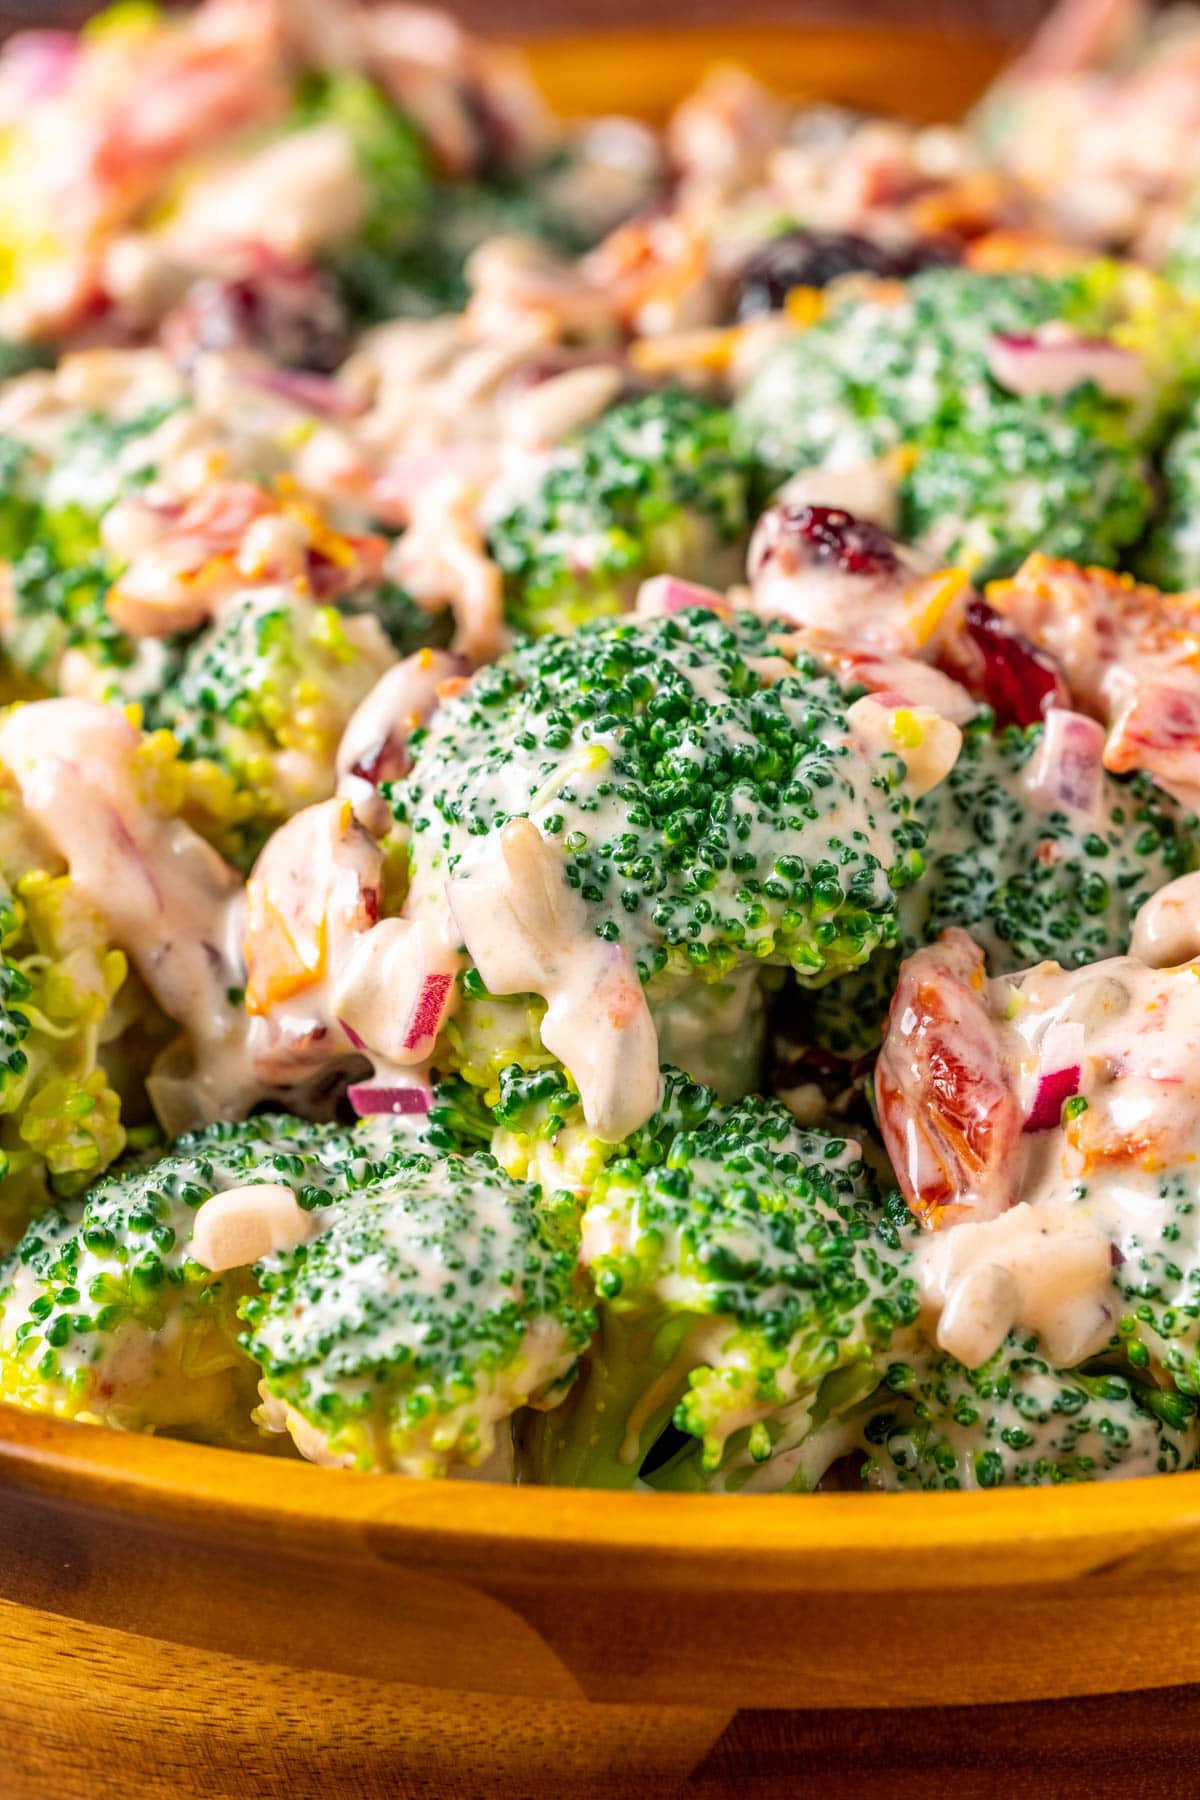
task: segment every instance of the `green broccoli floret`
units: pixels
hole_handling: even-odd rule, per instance
[[[769,626],[746,614],[729,623],[698,610],[668,618],[588,626],[569,638],[542,639],[482,671],[462,694],[443,707],[417,749],[414,771],[391,791],[396,818],[411,830],[415,889],[440,895],[447,877],[465,883],[485,867],[507,818],[527,815],[562,856],[562,880],[585,901],[590,927],[602,940],[627,945],[643,979],[668,996],[678,978],[723,981],[745,963],[791,966],[805,982],[820,983],[896,940],[896,892],[920,875],[924,837],[903,790],[904,764],[892,753],[871,761],[849,738],[843,693],[822,666],[802,656],[785,672],[777,659],[765,674],[755,665],[773,649]]]
[[[238,1345],[237,1302],[254,1286],[249,1270],[216,1275],[189,1254],[196,1212],[210,1196],[233,1187],[263,1183],[287,1185],[305,1210],[320,1209],[388,1185],[413,1155],[412,1140],[400,1131],[309,1124],[283,1115],[266,1115],[241,1124],[218,1124],[179,1139],[169,1154],[148,1166],[136,1163],[112,1172],[83,1196],[36,1220],[0,1271],[0,1390],[6,1400],[33,1410],[141,1430],[166,1430],[234,1442],[255,1442],[251,1421],[258,1370]]]
[[[555,453],[537,488],[499,519],[491,531],[491,553],[505,575],[508,615],[519,628],[530,633],[569,632],[587,620],[628,611],[643,579],[663,571],[721,588],[740,577],[750,525],[747,466],[731,447],[731,416],[723,407],[683,391],[666,391],[620,403]]]
[[[993,336],[1025,336],[1051,321],[1076,318],[1079,302],[1073,282],[1030,274],[991,275],[956,269],[937,269],[916,276],[902,289],[889,282],[878,300],[869,292],[841,299],[812,327],[784,339],[756,370],[737,406],[739,424],[758,460],[778,477],[832,461],[848,464],[871,460],[925,436],[933,426],[956,420],[995,392],[987,367],[987,347]]]
[[[21,374],[40,368],[49,367],[53,359],[53,353],[47,345],[0,339],[0,382],[5,382]]]
[[[1091,389],[1056,404],[997,399],[986,413],[938,430],[935,442],[920,451],[902,488],[900,529],[904,538],[920,544],[940,562],[967,565],[979,582],[1012,572],[1033,550],[1087,564],[1114,566],[1141,536],[1150,516],[1153,498],[1144,457],[1111,404]]]
[[[360,327],[402,317],[425,317],[463,309],[469,296],[464,267],[472,251],[488,237],[517,234],[534,237],[569,254],[589,247],[590,235],[555,196],[562,158],[556,154],[520,171],[498,170],[477,181],[439,179],[418,127],[375,84],[361,75],[344,72],[305,78],[293,121],[299,128],[330,122],[344,130],[354,147],[367,190],[367,216],[352,238],[333,249],[328,260],[350,318]]]
[[[1165,506],[1138,561],[1139,574],[1165,591],[1182,591],[1200,587],[1200,402],[1196,403],[1184,420],[1179,431],[1168,446],[1161,466]]]
[[[1043,725],[992,732],[985,717],[967,727],[959,759],[947,779],[917,804],[930,844],[925,879],[901,903],[906,947],[932,941],[951,925],[965,926],[987,952],[991,974],[1005,974],[1048,959],[1070,969],[1126,952],[1137,909],[1161,887],[1196,864],[1195,822],[1145,776],[1120,781],[1104,773],[1099,813],[1087,818],[1033,805],[1021,781],[1043,738]]]
[[[1200,184],[1194,184],[1182,213],[1171,235],[1162,265],[1162,274],[1185,295],[1200,298]]]
[[[445,648],[449,645],[454,631],[453,613],[448,607],[436,614],[423,606],[405,589],[393,582],[385,580],[338,598],[338,609],[350,620],[366,614],[376,621],[398,657],[403,658],[425,647]]]
[[[30,1217],[56,1197],[76,1195],[121,1153],[127,1137],[122,1117],[143,1118],[141,1079],[123,1068],[122,1045],[137,1035],[149,1055],[156,1047],[157,1013],[138,982],[128,972],[125,956],[107,943],[102,921],[58,864],[50,863],[29,836],[13,794],[0,790],[0,1251],[14,1241]]]
[[[1115,1372],[1056,1371],[1040,1354],[1037,1339],[1010,1338],[984,1366],[971,1371],[945,1355],[926,1364],[893,1363],[887,1374],[888,1401],[877,1395],[865,1410],[861,1439],[868,1453],[862,1476],[868,1486],[888,1490],[989,1488],[1004,1485],[1049,1485],[1173,1472],[1197,1466],[1200,1456],[1195,1403],[1181,1395],[1138,1384]]]
[[[334,791],[336,749],[351,714],[395,658],[379,622],[366,613],[347,617],[334,606],[318,604],[293,588],[250,589],[232,598],[216,621],[180,650],[176,676],[145,707],[146,726],[171,730],[185,759],[210,763],[228,778],[240,803],[234,810],[239,842],[228,848],[245,867],[280,821]]]
[[[1149,315],[1173,333],[1178,302],[1163,288],[1146,297],[1102,264],[1063,278],[939,269],[919,274],[900,292],[890,283],[882,298],[845,298],[818,324],[785,340],[763,361],[737,404],[742,441],[775,481],[807,467],[868,462],[899,451],[901,527],[905,535],[988,576],[1011,571],[1034,548],[1110,566],[1143,533],[1153,503],[1144,455],[1173,403],[1177,375],[1158,366]],[[1154,403],[1139,411],[1087,384],[1064,396],[1017,397],[1004,389],[989,370],[988,349],[994,337],[1020,338],[1060,321],[1089,336],[1111,335],[1137,349],[1158,392]]]
[[[900,896],[901,948],[805,1000],[806,1035],[813,1044],[853,1061],[877,1048],[901,958],[953,926],[965,927],[985,950],[992,975],[1011,973],[1047,959],[1072,969],[1127,951],[1136,912],[1159,888],[1196,865],[1196,824],[1144,775],[1121,781],[1103,773],[1100,812],[1089,819],[1033,804],[1022,779],[1043,738],[1043,725],[994,732],[986,712],[966,727],[959,759],[947,779],[917,803],[916,811],[927,832],[926,870],[921,882]]]
[[[307,75],[300,85],[292,124],[301,129],[332,124],[349,138],[368,190],[368,212],[360,234],[368,242],[403,230],[405,222],[421,214],[427,202],[432,173],[428,153],[420,132],[408,115],[396,107],[381,87],[358,73],[344,71]]]
[[[598,1175],[584,1209],[581,1253],[597,1292],[599,1327],[578,1386],[562,1409],[531,1424],[525,1440],[530,1471],[540,1480],[604,1487],[629,1487],[668,1424],[698,1440],[691,1461],[655,1478],[660,1485],[740,1485],[756,1467],[801,1445],[815,1415],[852,1404],[877,1384],[893,1336],[916,1320],[917,1296],[907,1254],[877,1207],[856,1146],[841,1138],[798,1130],[785,1108],[757,1098],[723,1109],[710,1091],[672,1073],[663,1108]]]
[[[62,660],[68,652],[83,653],[94,667],[96,691],[100,697],[137,701],[159,690],[170,678],[177,660],[173,644],[137,643],[110,620],[105,602],[116,571],[101,547],[100,522],[117,500],[136,492],[154,476],[154,433],[176,407],[162,402],[123,420],[86,410],[70,423],[52,460],[41,456],[13,438],[0,438],[0,555],[11,563],[8,603],[0,617],[0,646],[14,668],[44,690],[56,689]]]
[[[1113,1281],[1125,1309],[1117,1323],[1118,1336],[1125,1359],[1138,1378],[1150,1373],[1159,1380],[1170,1382],[1181,1395],[1200,1397],[1200,1203],[1194,1174],[1187,1162],[1158,1174],[1156,1199],[1130,1211],[1115,1239],[1120,1261],[1114,1266]],[[1087,1201],[1087,1182],[1080,1184],[1080,1199]]]
[[[265,1259],[258,1269],[262,1293],[242,1303],[249,1329],[241,1341],[263,1370],[264,1423],[291,1431],[305,1453],[320,1460],[418,1475],[440,1475],[485,1464],[497,1446],[497,1428],[523,1405],[552,1406],[561,1395],[595,1326],[578,1272],[577,1206],[571,1201],[543,1200],[538,1191],[512,1181],[488,1155],[444,1161],[414,1154],[381,1190],[339,1207],[325,1233],[303,1248]]]

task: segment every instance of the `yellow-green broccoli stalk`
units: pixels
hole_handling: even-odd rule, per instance
[[[129,976],[125,956],[107,942],[99,915],[79,894],[61,864],[32,844],[12,794],[0,791],[0,1248],[12,1240],[28,1219],[53,1197],[74,1195],[103,1172],[126,1145],[120,1086],[134,1103],[134,1119],[146,1116],[121,1072],[120,1039],[140,1026],[153,1041],[156,1014],[136,979]]]

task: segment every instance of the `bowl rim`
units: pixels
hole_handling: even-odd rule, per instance
[[[141,1522],[344,1559],[381,1558],[463,1578],[588,1586],[629,1580],[652,1558],[655,1586],[730,1590],[901,1591],[915,1584],[967,1588],[1057,1583],[1200,1539],[1200,1472],[1052,1488],[1017,1488],[952,1493],[715,1496],[628,1493],[365,1474],[36,1415],[0,1405],[0,1487],[62,1506],[136,1517]]]

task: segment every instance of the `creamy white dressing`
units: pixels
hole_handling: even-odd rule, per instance
[[[661,1090],[658,1038],[642,986],[627,948],[602,941],[589,932],[585,902],[564,881],[560,856],[529,818],[509,819],[488,857],[467,876],[457,876],[447,884],[447,899],[467,949],[489,990],[500,995],[534,992],[548,1001],[541,1029],[542,1043],[565,1064],[577,1084],[588,1124],[603,1138],[618,1142],[655,1110]]]
[[[443,651],[426,647],[393,666],[366,695],[349,719],[339,745],[336,763],[338,792],[351,800],[358,820],[379,837],[390,827],[392,813],[378,791],[380,782],[398,779],[410,767],[408,744],[414,730],[427,723],[446,691],[446,685],[462,675],[464,662]]]
[[[1194,872],[1178,878],[1161,889],[1146,902],[1137,915],[1130,944],[1131,956],[1153,968],[1170,968],[1200,957],[1200,872]]]
[[[0,723],[0,758],[19,788],[32,828],[67,864],[82,897],[103,918],[112,940],[126,952],[162,1010],[185,1030],[203,1060],[211,1060],[207,1077],[228,1101],[228,1062],[236,1062],[242,1019],[226,996],[233,979],[223,944],[229,910],[240,892],[240,878],[188,825],[152,811],[139,784],[137,731],[119,711],[82,701],[52,700],[21,707]]]

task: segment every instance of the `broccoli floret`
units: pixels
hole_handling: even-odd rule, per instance
[[[10,561],[22,554],[32,542],[36,530],[38,510],[34,489],[33,458],[28,446],[9,436],[0,433],[0,558]]]
[[[875,1387],[894,1335],[917,1317],[917,1295],[906,1252],[872,1202],[870,1184],[853,1143],[797,1128],[784,1108],[758,1098],[722,1109],[709,1091],[676,1074],[668,1077],[663,1110],[621,1148],[596,1179],[583,1214],[582,1257],[597,1291],[599,1327],[578,1386],[563,1409],[532,1423],[525,1443],[531,1471],[540,1479],[579,1485],[629,1487],[668,1423],[697,1440],[691,1474],[678,1473],[671,1485],[694,1485],[697,1466],[707,1483],[737,1486],[755,1467],[801,1443],[831,1381],[843,1407]]]
[[[391,791],[396,818],[411,829],[415,890],[440,897],[447,877],[465,882],[485,867],[507,818],[527,815],[562,856],[562,880],[582,897],[595,935],[627,946],[644,981],[668,995],[678,978],[723,981],[745,963],[789,965],[811,984],[866,961],[877,947],[896,941],[896,892],[920,874],[923,837],[903,790],[904,766],[892,753],[871,762],[849,737],[842,691],[820,664],[802,657],[776,679],[753,666],[773,648],[768,626],[747,615],[727,624],[708,613],[692,612],[665,619],[587,626],[570,638],[541,640],[482,671],[467,689],[440,710],[408,777]]]
[[[1152,531],[1137,567],[1144,579],[1167,591],[1182,591],[1200,587],[1200,401],[1191,410],[1165,452],[1162,471],[1165,502],[1162,516]]]
[[[407,590],[387,580],[358,590],[338,600],[339,610],[350,619],[366,615],[376,620],[398,657],[403,658],[427,647],[445,648],[449,645],[454,631],[453,612],[448,608],[434,614],[419,603]]]
[[[1131,1211],[1116,1235],[1118,1260],[1112,1279],[1125,1309],[1118,1321],[1118,1337],[1127,1363],[1139,1378],[1150,1372],[1185,1396],[1200,1397],[1200,1207],[1194,1175],[1186,1164],[1159,1175],[1157,1199]],[[1087,1200],[1087,1183],[1081,1183],[1080,1199]]]
[[[577,1207],[511,1181],[489,1155],[446,1161],[416,1155],[380,1190],[339,1207],[324,1235],[300,1249],[268,1258],[258,1267],[262,1293],[243,1302],[244,1346],[264,1370],[265,1421],[291,1429],[307,1455],[360,1467],[429,1476],[482,1465],[496,1448],[497,1428],[521,1407],[556,1402],[595,1326],[577,1270]]]
[[[377,241],[403,230],[405,223],[420,214],[426,205],[432,176],[430,161],[421,134],[410,118],[393,104],[381,87],[362,75],[347,70],[306,76],[300,85],[293,122],[300,129],[333,124],[349,138],[368,191],[368,211],[360,233],[365,242]]]
[[[904,483],[901,498],[901,533],[940,560],[969,566],[980,582],[1011,572],[1034,550],[1084,563],[1116,567],[1126,549],[1141,537],[1150,516],[1153,498],[1144,457],[1110,404],[1090,390],[1059,403],[998,400],[984,413],[938,431],[936,441],[920,451]]]
[[[28,371],[50,366],[54,355],[47,345],[0,339],[0,382],[5,382]]]
[[[82,652],[95,667],[97,687],[104,697],[136,701],[159,690],[173,674],[178,655],[173,644],[139,644],[114,624],[107,613],[107,596],[116,572],[101,546],[100,525],[105,513],[121,498],[134,493],[154,476],[153,434],[176,407],[164,401],[123,420],[86,410],[70,423],[52,461],[12,438],[0,438],[0,554],[11,563],[8,602],[0,619],[0,643],[12,666],[46,691],[56,688],[62,659],[69,651]]]
[[[459,1077],[435,1084],[431,1109],[422,1122],[419,1118],[415,1127],[419,1147],[431,1149],[443,1154],[467,1154],[474,1150],[490,1150],[495,1128],[495,1119],[476,1088]],[[396,1122],[389,1119],[389,1124],[394,1127]]]
[[[890,283],[879,298],[845,297],[818,325],[785,340],[765,359],[738,402],[737,415],[745,446],[777,481],[804,467],[861,463],[898,451],[902,529],[944,557],[968,562],[985,576],[1010,571],[1035,547],[1109,565],[1143,533],[1153,501],[1142,453],[1161,425],[1176,378],[1157,366],[1148,314],[1174,328],[1176,303],[1165,289],[1146,296],[1101,264],[1074,276],[992,275],[958,269],[923,272],[901,289]],[[1084,385],[1065,396],[1016,397],[991,374],[987,352],[994,337],[1021,338],[1059,320],[1088,335],[1113,335],[1141,353],[1150,378],[1159,383],[1158,403],[1135,416],[1130,404]]]
[[[218,1124],[179,1139],[169,1154],[149,1166],[136,1163],[112,1172],[82,1197],[36,1220],[0,1271],[0,1388],[7,1400],[30,1409],[136,1429],[166,1430],[234,1442],[255,1442],[251,1419],[258,1370],[238,1345],[237,1302],[254,1286],[249,1270],[215,1275],[189,1253],[199,1206],[222,1189],[259,1183],[287,1185],[305,1210],[325,1208],[386,1186],[412,1158],[412,1141],[406,1134],[372,1127],[314,1125],[282,1115],[266,1115],[241,1124]]]
[[[825,1052],[845,1063],[856,1063],[877,1053],[885,1028],[903,953],[898,950],[883,950],[865,966],[801,997],[797,1017],[798,1036],[806,1047]]]
[[[127,1139],[121,1112],[138,1120],[141,1082],[122,1067],[122,1042],[138,1035],[151,1054],[156,1046],[157,1014],[135,977],[129,976],[125,956],[107,943],[102,922],[68,877],[29,837],[13,795],[0,791],[0,1250],[12,1243],[30,1217],[54,1197],[76,1195],[121,1153]]]
[[[928,839],[925,875],[900,898],[901,946],[804,1001],[805,1034],[811,1043],[852,1061],[876,1049],[892,996],[899,959],[953,926],[965,927],[985,950],[992,975],[1008,974],[1047,959],[1072,969],[1127,951],[1136,912],[1154,892],[1196,864],[1196,824],[1143,774],[1121,781],[1103,773],[1099,812],[1088,819],[1034,804],[1022,781],[1044,735],[1043,725],[994,731],[986,713],[965,728],[961,753],[949,777],[916,805]]]
[[[987,952],[991,974],[1005,974],[1047,959],[1070,969],[1126,952],[1137,909],[1161,887],[1195,865],[1195,824],[1144,775],[1121,781],[1103,773],[1101,803],[1096,816],[1084,818],[1033,804],[1021,781],[1043,738],[1043,725],[991,732],[986,717],[967,727],[959,759],[947,779],[917,804],[930,841],[925,879],[901,903],[906,948],[932,941],[953,924],[966,927]]]
[[[876,299],[871,290],[842,299],[813,327],[783,340],[758,368],[737,405],[739,423],[757,458],[780,478],[803,468],[835,461],[842,465],[872,460],[971,410],[993,388],[987,366],[987,345],[993,336],[1024,336],[1051,321],[1072,317],[1078,305],[1071,282],[1034,275],[990,275],[955,269],[926,271],[902,287],[889,282]]]
[[[1056,1371],[1040,1353],[1036,1339],[1009,1339],[984,1366],[970,1371],[949,1357],[938,1357],[928,1366],[894,1363],[887,1373],[888,1403],[872,1402],[861,1431],[867,1454],[862,1476],[869,1486],[888,1490],[989,1488],[1004,1485],[1049,1485],[1174,1472],[1196,1466],[1200,1456],[1195,1403],[1181,1395],[1143,1386],[1115,1372]]]
[[[492,529],[491,553],[505,575],[508,614],[518,627],[533,634],[572,630],[586,620],[627,611],[643,578],[663,571],[723,587],[739,577],[750,525],[747,465],[731,446],[731,417],[724,408],[695,395],[679,391],[653,394],[619,404],[556,453],[534,492],[511,508]]]
[[[176,677],[145,708],[145,724],[172,732],[186,760],[197,759],[223,773],[244,803],[235,810],[242,841],[234,847],[235,859],[245,867],[277,824],[333,791],[336,750],[350,715],[395,658],[379,623],[367,614],[345,617],[335,606],[318,604],[291,588],[261,588],[235,595],[216,620],[181,651]]]
[[[354,147],[367,192],[367,216],[352,238],[334,249],[328,259],[350,318],[360,327],[402,317],[424,317],[462,309],[470,298],[464,269],[471,252],[486,239],[500,235],[529,235],[569,254],[587,248],[591,239],[581,220],[555,199],[561,158],[554,156],[521,171],[496,170],[476,181],[438,179],[419,129],[376,85],[359,74],[342,73],[307,77],[302,86],[294,121],[300,127],[332,122],[346,133]]]

